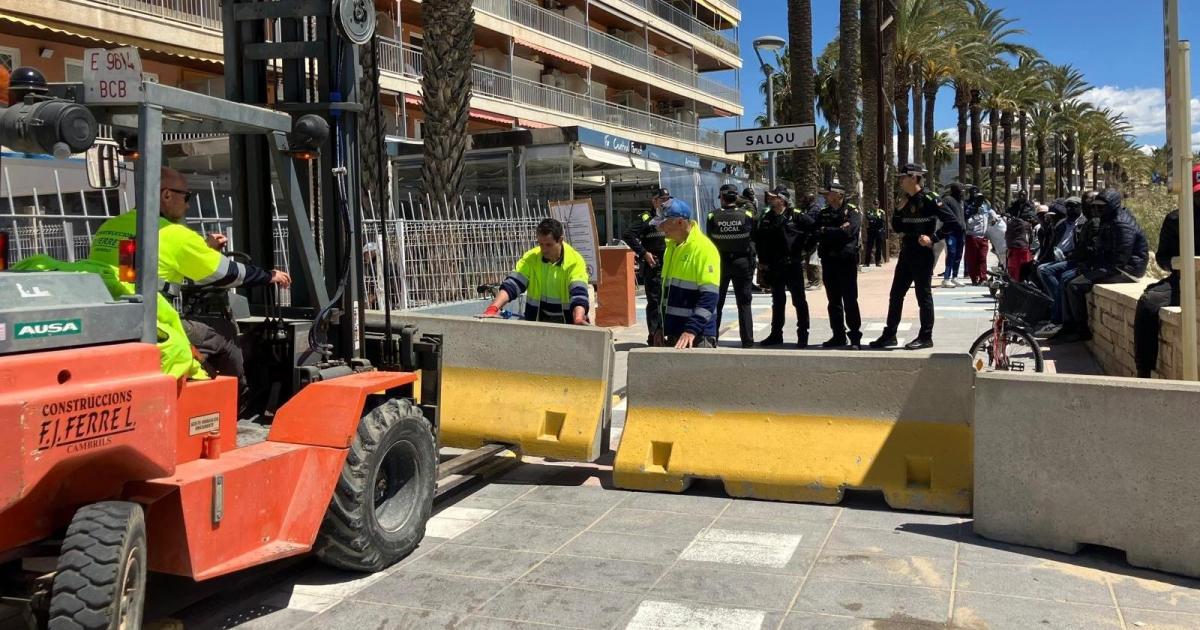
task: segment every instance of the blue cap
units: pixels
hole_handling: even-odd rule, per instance
[[[657,217],[650,221],[652,226],[657,226],[670,218],[683,218],[690,221],[694,219],[691,206],[684,200],[677,198],[672,198],[663,205]]]

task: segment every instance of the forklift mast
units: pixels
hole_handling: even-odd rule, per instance
[[[360,46],[372,40],[375,24],[374,4],[366,0],[273,0],[227,0],[223,5],[226,100],[274,108],[298,118],[309,113],[321,116],[331,130],[306,168],[298,167],[297,190],[281,192],[300,196],[309,212],[310,231],[291,220],[288,232],[288,267],[298,278],[292,289],[290,308],[272,306],[270,290],[250,290],[250,310],[255,315],[279,314],[292,319],[313,321],[308,337],[317,352],[307,362],[349,362],[363,357],[363,279],[361,273],[361,156],[357,139],[363,114],[358,91],[361,77]],[[286,183],[273,181],[268,138],[252,136],[230,136],[230,151],[236,244],[256,261],[272,261],[275,254],[273,185]]]

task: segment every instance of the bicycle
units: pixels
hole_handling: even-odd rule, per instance
[[[1005,271],[989,271],[990,281],[996,286],[998,295],[991,329],[980,335],[971,346],[969,352],[973,366],[977,372],[993,371],[1027,372],[1031,366],[1033,372],[1043,372],[1045,366],[1041,346],[1031,331],[1048,316],[1051,299],[1032,284],[1013,282]]]

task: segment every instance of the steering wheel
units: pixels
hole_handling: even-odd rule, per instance
[[[227,251],[221,253],[233,261],[243,264],[252,264],[252,258],[246,253],[238,251]]]

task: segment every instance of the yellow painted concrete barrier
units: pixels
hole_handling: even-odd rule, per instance
[[[837,504],[846,488],[882,491],[888,504],[896,508],[963,514],[971,511],[972,465],[972,386],[974,374],[965,355],[916,356],[892,352],[829,352],[647,349],[630,352],[628,367],[628,411],[614,467],[614,485],[627,489],[681,492],[693,478],[720,479],[731,496]]]
[[[611,410],[611,381],[613,362],[612,334],[607,329],[437,315],[419,315],[405,312],[394,315],[394,322],[416,325],[421,333],[442,334],[444,343],[441,424],[442,445],[473,449],[492,442],[516,446],[522,454],[571,461],[594,461],[607,449]],[[367,330],[382,328],[382,315],[369,311],[367,318]]]

